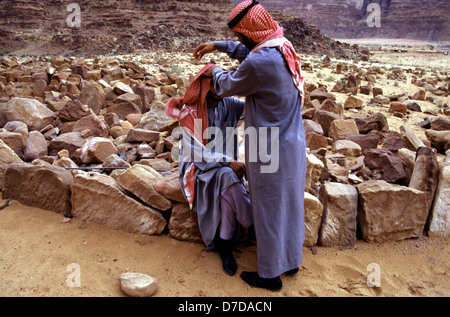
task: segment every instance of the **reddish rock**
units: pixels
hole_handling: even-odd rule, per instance
[[[364,159],[364,165],[372,170],[376,169],[380,171],[383,179],[390,183],[398,183],[403,181],[406,176],[402,161],[397,153],[384,149],[375,149],[370,149],[363,151]]]

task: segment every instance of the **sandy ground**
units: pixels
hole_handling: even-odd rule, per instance
[[[174,240],[166,233],[159,236],[150,236],[128,233],[92,223],[85,223],[74,217],[69,221],[61,215],[51,211],[26,206],[14,200],[12,205],[0,211],[0,297],[118,297],[127,296],[120,288],[119,275],[125,272],[138,272],[153,276],[158,281],[158,288],[153,297],[344,297],[450,297],[450,264],[449,239],[424,237],[374,245],[360,240],[350,249],[315,247],[314,252],[309,248],[303,248],[303,263],[298,274],[294,276],[282,276],[283,288],[279,293],[250,287],[240,279],[239,275],[242,270],[256,270],[256,246],[241,245],[235,255],[238,265],[237,275],[230,277],[223,272],[218,254],[206,252],[204,245]],[[406,83],[388,80],[382,75],[376,85],[384,88],[385,94],[406,93],[411,95],[421,89],[410,84],[410,76]],[[405,118],[388,117],[391,129],[398,131],[399,126],[407,123],[419,136],[424,138],[423,130],[412,124],[431,114],[423,113],[411,113]],[[330,68],[307,72],[309,82],[325,84],[330,90],[341,75],[334,74]],[[396,54],[387,55],[381,52],[372,57],[374,61],[395,65],[405,61]],[[450,69],[448,56],[436,54],[437,72]],[[386,108],[365,107],[361,113],[381,111],[386,114]],[[415,63],[425,63],[429,56],[416,54]],[[423,109],[436,108],[430,102],[418,102]],[[344,101],[347,95],[336,93],[338,101]],[[378,280],[374,279],[378,273],[380,286],[374,287]],[[369,101],[368,96],[358,94],[365,101]],[[449,103],[449,97],[443,97],[441,101]],[[79,273],[79,279],[73,279],[74,275]],[[73,281],[80,281],[79,285],[73,285]],[[436,73],[431,70],[426,76]]]
[[[368,296],[397,297],[401,296],[450,297],[450,255],[448,238],[431,238],[427,237],[380,244],[372,244],[359,240],[353,249],[328,248],[317,246],[314,254],[310,248],[303,248],[303,263],[298,274],[294,276],[282,276],[283,288],[279,293],[247,286],[239,277],[241,270],[256,270],[256,246],[241,245],[235,255],[238,265],[238,273],[231,277],[222,272],[219,254],[206,252],[204,245],[174,240],[169,235],[151,236],[128,233],[92,223],[85,223],[74,217],[66,223],[63,216],[54,212],[26,206],[14,201],[12,205],[0,211],[0,297],[116,297],[127,296],[120,288],[119,275],[125,272],[138,272],[153,276],[158,281],[158,288],[153,297],[277,297],[331,296],[350,297]],[[375,266],[379,269],[379,280],[375,279]],[[76,271],[78,267],[79,279],[73,278]],[[381,287],[370,286],[379,282]]]

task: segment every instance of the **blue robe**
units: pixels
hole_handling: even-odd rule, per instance
[[[277,48],[264,48],[251,54],[245,46],[237,42],[219,41],[215,43],[219,51],[227,53],[230,57],[238,59],[242,62],[236,71],[228,72],[219,68],[213,69],[213,76],[216,93],[222,96],[245,96],[245,131],[256,131],[258,138],[247,138],[245,144],[245,157],[250,200],[257,241],[257,263],[259,276],[265,278],[273,278],[289,270],[300,267],[302,260],[302,248],[305,236],[304,221],[304,195],[306,171],[306,149],[301,110],[303,102],[299,92],[295,86],[286,62]],[[267,144],[263,145],[259,138],[262,132],[269,130],[274,132],[279,131],[278,140],[267,137]],[[260,153],[261,147],[265,150],[272,149],[271,162]],[[268,172],[264,168],[271,164],[275,165]],[[258,148],[253,144],[257,140]]]
[[[219,225],[221,213],[220,202],[220,196],[222,192],[230,186],[238,182],[243,182],[228,165],[232,159],[238,160],[238,150],[239,146],[237,136],[237,123],[243,113],[244,102],[237,98],[228,97],[220,101],[216,107],[208,107],[208,126],[218,128],[217,132],[222,133],[223,138],[217,137],[217,134],[212,134],[208,144],[211,145],[212,155],[196,146],[185,130],[182,137],[187,139],[180,151],[179,172],[179,179],[183,194],[186,197],[183,186],[183,177],[190,162],[194,161],[195,167],[195,194],[192,208],[197,214],[199,227],[204,243],[209,247],[213,241]],[[227,128],[233,128],[235,131],[234,143],[226,139]],[[192,153],[200,150],[203,154],[197,156],[199,159],[191,157]]]

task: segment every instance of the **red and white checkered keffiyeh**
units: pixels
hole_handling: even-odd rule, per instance
[[[188,87],[184,96],[177,99],[172,98],[166,103],[165,110],[166,114],[178,120],[182,126],[192,137],[197,144],[206,145],[208,140],[203,138],[204,132],[208,127],[208,117],[206,96],[210,89],[210,83],[212,78],[202,76],[209,68],[218,66],[212,64],[208,64],[201,69],[195,78]],[[183,186],[185,194],[191,208],[193,204],[195,189],[195,173],[194,164],[192,161],[188,166],[183,177]],[[194,125],[200,122],[195,120],[201,120],[201,128]]]
[[[301,59],[297,54],[291,42],[284,37],[284,30],[260,4],[253,6],[238,24],[230,30],[243,34],[252,41],[259,44],[249,53],[253,53],[264,47],[278,47],[283,55],[289,67],[295,84],[303,97],[304,95],[304,88],[305,78],[301,68]],[[253,2],[248,0],[240,3],[234,8],[230,14],[229,20],[230,21]]]

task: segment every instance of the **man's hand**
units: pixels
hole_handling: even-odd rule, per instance
[[[194,51],[193,56],[196,60],[201,60],[201,59],[205,54],[214,52],[216,49],[216,43],[214,42],[210,42],[212,43],[203,43],[198,46],[197,47]]]
[[[237,161],[231,161],[228,166],[234,171],[239,178],[241,178],[246,175],[246,171],[245,164]]]

